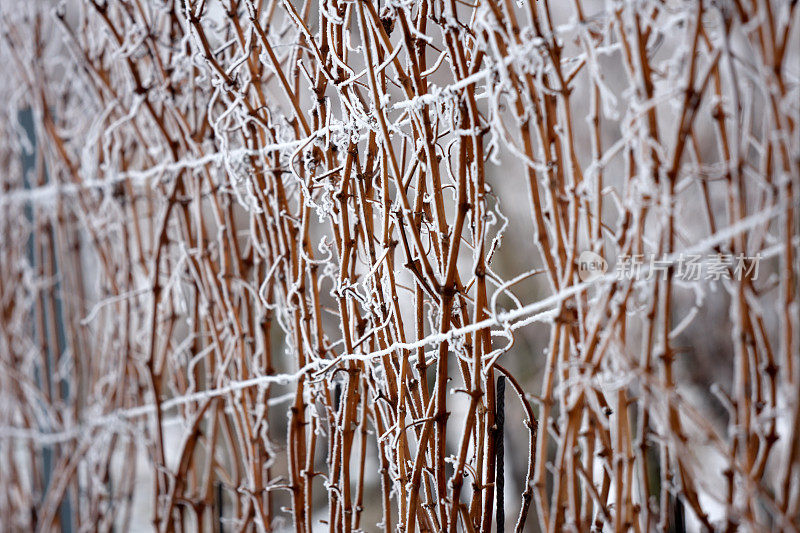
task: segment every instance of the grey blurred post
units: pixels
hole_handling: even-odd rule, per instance
[[[505,377],[501,375],[498,377],[496,389],[496,414],[495,418],[496,428],[496,460],[495,483],[496,505],[496,523],[498,533],[504,533],[504,523],[505,519],[504,512],[504,405]]]

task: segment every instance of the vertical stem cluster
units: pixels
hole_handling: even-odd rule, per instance
[[[70,0],[53,9],[38,4],[0,11],[1,58],[13,74],[1,83],[0,184],[0,467],[0,520],[12,529],[111,528],[134,521],[144,507],[157,531],[314,529],[428,531],[544,530],[662,531],[689,521],[709,529],[800,529],[800,384],[797,259],[800,163],[797,1],[688,2],[678,10],[660,2],[432,1],[306,0]],[[586,255],[608,268],[600,276],[587,272]]]

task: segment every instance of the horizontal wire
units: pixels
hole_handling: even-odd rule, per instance
[[[194,158],[188,157],[178,161],[162,163],[145,169],[120,172],[104,179],[89,179],[76,183],[56,183],[23,189],[14,189],[0,194],[0,206],[4,206],[27,202],[35,204],[42,203],[50,203],[60,196],[74,195],[86,190],[95,189],[105,189],[128,180],[140,185],[170,172],[176,172],[195,169],[212,164],[220,164],[230,157],[260,156],[274,152],[296,149],[326,134],[360,127],[360,121],[354,116],[349,122],[322,127],[312,132],[303,139],[269,144],[256,149],[239,148],[227,151],[218,151]],[[462,79],[441,87],[429,86],[435,92],[399,101],[392,105],[392,110],[400,110],[438,103],[457,96],[457,92],[481,81],[491,82],[491,76],[501,67],[507,68],[517,61],[529,60],[528,54],[537,48],[539,41],[534,39],[522,46],[512,49],[510,54],[503,57],[495,64],[480,70]],[[556,28],[555,34],[561,34],[578,28],[580,23],[567,23]],[[620,44],[617,43],[599,48],[594,53],[609,53],[619,48]],[[587,54],[584,53],[568,58],[569,61],[579,60]]]
[[[413,342],[397,342],[383,349],[364,354],[346,354],[331,360],[318,360],[308,364],[294,373],[260,376],[240,381],[233,381],[222,387],[175,397],[160,403],[160,410],[164,411],[190,403],[218,397],[253,387],[271,384],[286,384],[294,382],[324,364],[323,371],[327,371],[338,363],[350,360],[366,361],[401,350],[412,350],[430,345],[437,345],[494,326],[499,326],[506,330],[515,330],[532,323],[546,320],[555,317],[557,309],[547,309],[601,283],[617,279],[618,274],[613,272],[566,288],[546,298],[516,309],[499,313],[483,320],[442,333],[435,333]],[[88,430],[101,426],[111,429],[116,422],[154,413],[156,409],[156,403],[117,410],[64,431],[49,432],[9,426],[0,427],[0,438],[23,440],[31,440],[42,445],[64,442],[89,434]],[[764,211],[748,216],[700,241],[691,247],[666,256],[662,263],[674,264],[685,254],[694,254],[705,251],[725,242],[743,232],[770,221],[777,216],[784,213],[790,204],[795,202],[783,201]],[[777,255],[785,249],[787,243],[779,243],[759,252],[761,260]],[[796,239],[789,245],[797,247],[800,241]],[[649,268],[643,264],[642,273],[646,274]]]
[[[178,161],[159,164],[143,170],[134,170],[117,173],[113,176],[106,179],[96,179],[84,180],[78,183],[52,184],[25,189],[8,191],[0,195],[0,206],[23,202],[39,203],[46,202],[52,202],[57,196],[75,194],[91,189],[104,189],[128,180],[138,184],[157,178],[169,172],[176,172],[195,169],[212,164],[222,164],[227,157],[240,157],[264,155],[276,151],[294,149],[338,128],[326,126],[313,132],[307,138],[291,141],[269,144],[257,149],[249,149],[241,148],[228,151],[219,151],[196,158],[185,158]]]

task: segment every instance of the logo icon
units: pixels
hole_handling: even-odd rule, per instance
[[[598,254],[588,250],[582,252],[578,259],[578,275],[580,280],[584,282],[592,281],[600,277],[606,273],[608,269],[608,264],[604,258]]]

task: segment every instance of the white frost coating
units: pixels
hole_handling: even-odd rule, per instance
[[[799,337],[797,283],[799,169],[795,9],[757,1],[733,11],[709,1],[688,6],[659,2],[410,2],[270,2],[214,0],[122,3],[68,0],[52,11],[30,3],[3,10],[0,55],[10,74],[0,82],[0,253],[0,470],[12,472],[0,506],[12,529],[49,529],[67,498],[81,506],[76,522],[95,512],[101,530],[132,515],[166,531],[202,498],[201,530],[217,520],[234,528],[280,528],[285,507],[295,528],[312,530],[318,520],[350,520],[349,530],[369,530],[387,500],[392,527],[462,529],[464,497],[470,518],[491,519],[502,478],[490,479],[499,378],[506,375],[505,430],[509,450],[524,450],[530,464],[506,463],[506,516],[546,530],[625,529],[630,519],[644,532],[663,519],[662,501],[682,500],[689,530],[734,517],[744,528],[788,527],[793,503],[779,496],[794,482],[779,472],[793,436],[797,372],[789,372]],[[762,261],[758,279],[733,280],[721,258],[743,254]],[[686,254],[698,254],[700,266],[721,279],[693,279],[677,268]],[[661,480],[650,480],[639,451],[657,459]],[[661,487],[653,503],[640,501],[649,486]],[[595,492],[609,481],[613,487],[605,501]],[[727,421],[714,406],[719,400],[729,412]],[[532,490],[510,498],[518,484]],[[764,470],[757,487],[749,473]]]

